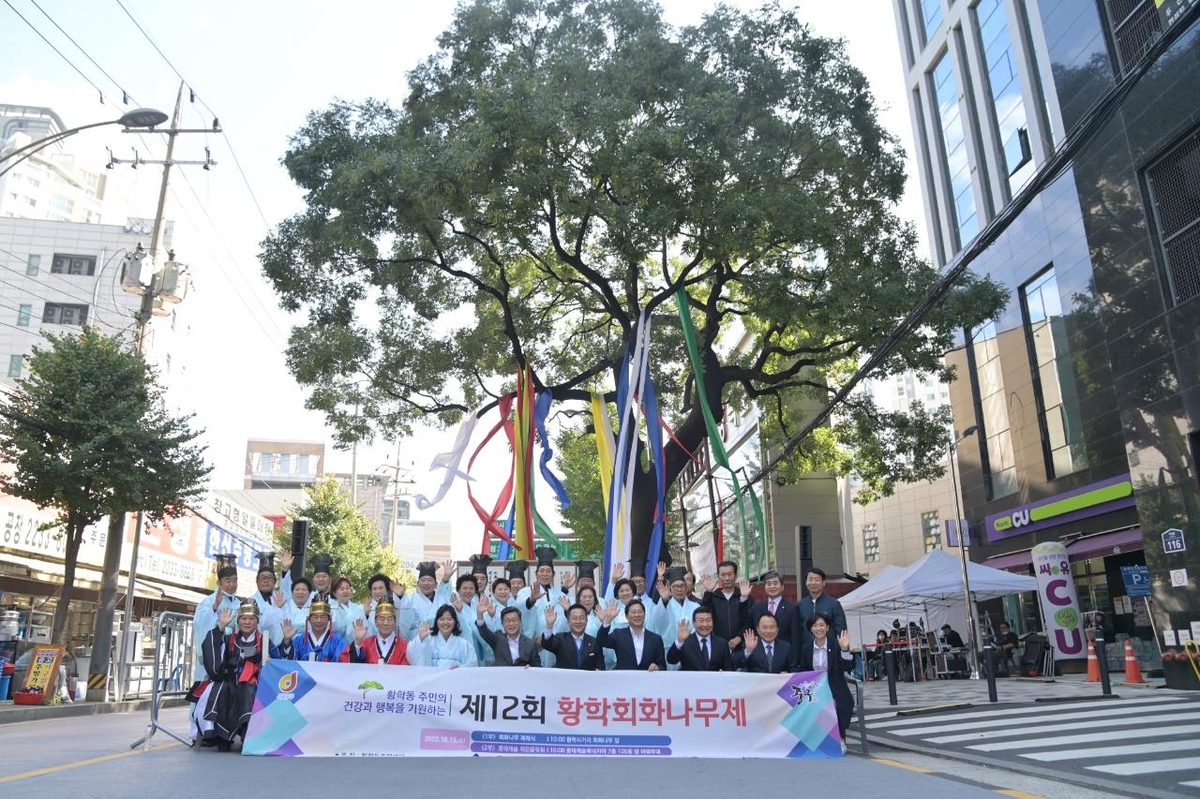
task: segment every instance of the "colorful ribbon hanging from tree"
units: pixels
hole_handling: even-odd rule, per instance
[[[708,435],[710,448],[714,462],[729,471],[741,522],[741,547],[743,560],[749,556],[748,523],[742,491],[736,474],[732,468],[711,408],[708,402],[703,365],[700,357],[695,330],[691,318],[688,302],[689,298],[685,290],[681,288],[676,292],[676,301],[682,329],[695,380],[695,387]],[[748,572],[751,566],[746,562]]]
[[[608,508],[612,484],[615,444],[611,424],[602,395],[596,392],[590,392],[590,401],[597,448],[598,464],[604,508]]]
[[[539,468],[543,478],[554,492],[562,509],[569,508],[571,503],[565,487],[559,478],[549,469],[549,464],[553,456],[550,439],[546,429],[546,423],[553,397],[549,391],[537,392],[534,411],[534,427],[541,442],[542,451],[539,460]]]
[[[514,440],[513,444],[515,521],[512,542],[528,558],[534,550],[534,499],[532,490],[533,436],[533,415],[535,400],[530,366],[524,364],[518,372],[516,410],[514,422]]]

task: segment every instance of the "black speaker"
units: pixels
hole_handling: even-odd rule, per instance
[[[307,519],[297,519],[293,521],[291,543],[291,552],[294,557],[290,572],[294,582],[305,574],[305,554],[310,531],[311,522]]]
[[[808,525],[799,525],[797,529],[798,548],[800,565],[800,572],[799,579],[802,585],[806,577],[809,570],[813,567],[812,544],[812,527]]]

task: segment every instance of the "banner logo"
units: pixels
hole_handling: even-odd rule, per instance
[[[294,670],[283,675],[278,681],[278,685],[279,693],[276,698],[289,700],[293,698],[298,682],[298,672]]]

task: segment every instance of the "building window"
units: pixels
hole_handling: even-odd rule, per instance
[[[877,524],[872,523],[863,526],[863,542],[864,560],[868,563],[876,562],[880,561],[879,542]]]
[[[400,500],[396,503],[398,510],[397,519],[400,521],[405,521],[410,520],[411,516],[410,502],[407,500]]]
[[[53,257],[51,272],[55,274],[85,275],[90,276],[95,274],[96,258],[92,256],[61,254],[56,253]]]
[[[988,475],[988,500],[1014,494],[1017,489],[1015,462],[996,330],[994,321],[990,321],[973,330],[971,337],[975,379],[982,412],[981,426],[986,437],[986,447],[983,456],[986,461],[985,468]]]
[[[32,314],[32,304],[21,304],[18,313],[17,326],[25,327],[30,326]]]
[[[47,324],[82,325],[87,322],[88,306],[83,304],[73,304],[45,303],[42,323]]]
[[[1088,465],[1073,365],[1071,358],[1055,271],[1052,266],[1020,290],[1026,326],[1026,334],[1044,451],[1048,480],[1082,470]]]
[[[1183,141],[1147,169],[1146,177],[1159,245],[1166,269],[1168,286],[1175,304],[1181,304],[1200,295],[1200,129],[1196,129]]]
[[[26,274],[28,276],[35,276],[39,273],[40,265],[40,255],[34,254],[28,255]]]
[[[1026,114],[1008,22],[1001,0],[982,0],[975,8],[975,19],[987,72],[987,80],[992,101],[993,123],[1000,145],[1005,173],[1008,177],[1010,192],[1016,194],[1034,173]]]
[[[967,141],[965,136],[962,107],[959,101],[959,91],[951,57],[948,51],[939,60],[930,74],[940,123],[944,162],[952,200],[951,204],[958,238],[956,249],[972,239],[980,228],[973,187]]]
[[[921,518],[924,549],[926,553],[942,548],[942,535],[938,512],[935,510],[922,513]]]
[[[1125,75],[1140,59],[1147,50],[1162,34],[1162,21],[1155,0],[1105,0],[1104,4],[1121,74]]]
[[[13,378],[19,378],[22,372],[24,355],[10,355],[10,361],[8,369],[8,377]]]
[[[926,42],[932,39],[942,22],[942,13],[941,0],[920,0],[919,5],[919,11],[924,32],[924,37]]]

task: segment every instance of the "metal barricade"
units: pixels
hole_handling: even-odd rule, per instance
[[[150,720],[144,736],[130,746],[131,750],[145,746],[153,736],[159,730],[183,744],[191,746],[193,742],[189,736],[175,731],[161,723],[159,716],[161,703],[166,698],[186,696],[190,691],[193,659],[192,615],[164,611],[156,618],[154,626],[155,641],[150,708]]]

